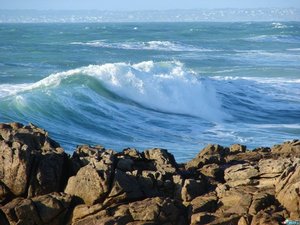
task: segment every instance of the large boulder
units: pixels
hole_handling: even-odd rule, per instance
[[[241,185],[244,185],[257,183],[257,179],[254,179],[260,174],[256,165],[252,165],[248,163],[244,163],[246,164],[239,164],[231,166],[224,171],[224,177],[228,185],[233,187]]]
[[[290,218],[293,219],[299,219],[300,217],[300,161],[296,162],[285,170],[280,177],[279,176],[278,182],[276,185],[276,197],[281,204],[287,209],[290,214]]]
[[[65,169],[67,156],[56,142],[49,138],[47,132],[31,124],[27,126],[17,123],[10,124],[0,124],[0,175],[1,179],[0,186],[0,202],[6,202],[10,196],[24,196],[31,197],[48,193],[62,190],[67,178],[66,176],[68,173]]]
[[[37,225],[47,225],[45,224],[57,225],[66,224],[67,220],[66,216],[68,212],[72,199],[72,197],[63,193],[52,193],[50,194],[44,195],[36,197],[29,199],[18,198],[0,208],[6,217],[7,221],[11,225],[15,224],[30,225],[34,224]]]
[[[272,153],[274,154],[278,154],[290,156],[295,156],[300,157],[300,140],[292,140],[294,141],[289,141],[285,142],[282,144],[278,145],[274,145],[271,150]]]
[[[169,175],[171,176],[177,172],[178,166],[175,160],[173,155],[168,152],[168,151],[164,149],[154,148],[155,149],[146,150],[144,151],[144,155],[145,159],[152,161],[154,164],[156,172],[157,171],[164,175]]]
[[[195,158],[190,161],[185,165],[186,169],[197,169],[201,167],[206,164],[210,164],[214,163],[219,164],[223,162],[224,162],[224,158],[229,154],[229,149],[219,145],[212,145],[210,144],[200,151],[200,152]]]
[[[102,205],[88,206],[81,205],[76,207],[74,211],[73,216],[72,225],[80,225],[113,224],[119,225],[128,224],[136,225],[149,224],[170,224],[179,225],[188,224],[184,207],[173,200],[168,198],[154,197],[156,198],[149,198],[139,201],[130,202],[129,204],[123,204],[109,207],[104,209]]]
[[[75,166],[75,172],[77,167],[80,168],[75,176],[71,177],[68,181],[65,192],[69,194],[74,195],[80,198],[87,204],[91,205],[104,200],[109,191],[109,188],[111,184],[114,171],[115,153],[111,150],[106,150],[100,146],[91,147],[91,146],[84,145],[77,148],[73,155],[72,160]]]

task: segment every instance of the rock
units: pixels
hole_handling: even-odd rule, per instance
[[[131,171],[133,170],[133,166],[134,162],[132,159],[128,159],[124,158],[125,159],[119,159],[117,164],[117,168],[125,172],[127,171]]]
[[[198,170],[200,172],[206,176],[212,178],[217,181],[222,182],[224,182],[224,170],[219,166],[221,165],[215,164],[208,164],[206,165],[205,165]]]
[[[292,140],[294,141],[289,141],[282,143],[284,144],[278,145],[274,145],[271,150],[272,153],[275,154],[280,154],[291,155],[295,156],[300,157],[300,140]]]
[[[209,224],[215,220],[217,218],[212,214],[204,212],[198,212],[200,213],[196,213],[192,215],[190,221],[191,221],[190,224],[192,225]]]
[[[278,159],[262,159],[258,162],[259,174],[260,174],[259,185],[261,187],[274,187],[275,183],[277,182],[277,178],[281,175],[284,170],[292,164],[292,160],[289,158],[282,158]]]
[[[229,147],[229,152],[234,154],[237,153],[242,153],[246,151],[246,147],[247,146],[238,144],[234,144]]]
[[[261,211],[256,215],[254,216],[253,217],[251,224],[252,225],[278,225],[282,224],[283,218],[271,215],[268,214],[268,213]]]
[[[72,215],[72,223],[75,223],[79,221],[85,219],[83,218],[87,217],[91,215],[94,215],[103,210],[104,210],[104,208],[102,204],[96,204],[91,206],[83,204],[79,205],[77,205],[74,209]]]
[[[275,197],[272,195],[268,193],[258,192],[259,193],[254,193],[253,196],[252,202],[248,212],[252,215],[256,215],[259,211],[263,210],[274,204],[275,204]]]
[[[61,191],[67,178],[63,172],[63,168],[65,167],[67,156],[59,146],[60,145],[48,137],[48,133],[41,129],[31,124],[28,126],[24,126],[21,124],[14,123],[10,124],[2,124],[0,130],[0,155],[2,156],[0,159],[1,195],[2,202],[9,200],[5,197],[11,193],[13,196],[26,196],[30,197],[45,194],[56,191]]]
[[[114,203],[118,203],[126,201],[133,201],[143,197],[145,197],[135,176],[132,175],[124,172],[120,170],[116,169],[115,172],[114,179],[111,190],[109,194],[104,203],[105,205],[109,205]]]
[[[98,173],[96,169],[91,165],[88,165],[83,167],[78,171],[77,175],[70,178],[66,187],[65,192],[71,195],[74,195],[82,199],[86,204],[91,205],[101,201],[108,192],[109,191],[108,182],[101,177]]]
[[[173,155],[166,151],[168,150],[155,148],[156,149],[152,149],[144,151],[144,155],[145,159],[153,161],[155,166],[156,171],[157,171],[164,175],[171,175],[171,176],[177,172],[178,166],[175,160]]]
[[[29,199],[18,198],[2,207],[1,208],[6,217],[10,224],[18,224],[29,225],[33,224],[40,225],[44,224],[59,225],[67,223],[66,215],[72,199],[70,195],[68,195],[61,193],[52,193],[50,194],[44,195],[36,197]]]
[[[281,204],[287,209],[290,214],[290,218],[293,219],[299,219],[300,217],[300,161],[299,161],[297,162],[296,162],[291,166],[287,168],[286,169],[279,178],[277,183],[276,186],[276,197]]]
[[[225,180],[226,180],[228,185],[233,187],[235,186],[251,184],[256,183],[256,180],[254,180],[259,174],[258,168],[255,166],[248,164],[250,163],[246,163],[244,164],[239,164],[231,166],[225,170],[224,175]]]
[[[201,196],[197,197],[192,200],[190,204],[191,206],[191,214],[195,214],[201,212],[205,212],[212,213],[216,211],[218,206],[218,199],[215,193],[212,194],[203,196]]]
[[[200,151],[200,153],[193,159],[187,163],[186,162],[185,168],[188,169],[196,169],[201,167],[206,164],[210,164],[214,163],[219,164],[223,162],[224,162],[224,158],[228,153],[229,155],[229,149],[219,145],[212,145],[210,144]]]
[[[135,149],[133,148],[127,148],[125,149],[124,149],[122,153],[123,153],[123,155],[131,158],[132,159],[138,160],[142,160],[143,158],[142,154]]]
[[[202,180],[186,179],[184,182],[181,193],[182,199],[184,202],[188,202],[192,200],[196,197],[201,195],[201,194],[205,193],[206,189],[206,183]]]
[[[252,217],[248,215],[244,215],[246,216],[242,216],[238,222],[238,225],[250,225],[251,223],[251,221]]]
[[[116,153],[112,150],[107,150],[103,147],[98,145],[99,146],[95,146],[81,145],[82,146],[78,146],[72,157],[73,163],[77,165],[77,169],[76,173],[81,167],[83,167],[87,165],[91,165],[96,169],[100,176],[102,176],[105,181],[110,182],[111,175],[114,173],[115,155]]]
[[[184,217],[185,213],[181,207],[176,205],[174,201],[168,198],[161,198],[157,197],[155,198],[151,198],[136,202],[130,203],[129,206],[130,213],[133,219],[137,221],[152,221],[157,223],[182,224],[188,224]]]
[[[243,215],[248,213],[249,208],[252,202],[252,196],[256,189],[255,188],[253,189],[248,187],[244,187],[240,186],[241,187],[231,188],[223,192],[222,195],[218,195],[219,199],[219,202],[222,206],[218,209],[217,214],[222,216],[227,217],[231,215],[238,215],[239,217]]]

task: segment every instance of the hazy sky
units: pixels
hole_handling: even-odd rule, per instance
[[[213,8],[268,8],[272,7],[279,8],[284,8],[291,7],[300,8],[300,0],[104,0],[106,1],[100,0],[0,0],[0,9],[68,9],[77,10],[83,9],[112,10],[144,10],[159,9],[163,10],[168,9],[190,9]]]

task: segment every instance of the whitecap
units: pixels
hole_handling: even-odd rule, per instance
[[[62,72],[53,74],[33,84],[22,87],[18,87],[18,91],[13,94],[36,89],[54,88],[60,86],[63,81],[73,76],[84,76],[96,78],[106,88],[115,94],[123,98],[128,99],[145,107],[160,111],[194,116],[203,118],[212,121],[220,121],[228,116],[222,111],[220,99],[218,97],[215,88],[208,79],[203,79],[199,80],[194,72],[186,69],[183,64],[177,61],[167,62],[161,62],[145,61],[136,64],[120,63],[109,63],[101,65],[92,65]]]

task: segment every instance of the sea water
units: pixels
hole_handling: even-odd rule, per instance
[[[59,142],[65,150],[71,153],[78,144],[99,144],[119,151],[127,147],[134,147],[140,150],[153,147],[167,148],[180,161],[191,159],[201,148],[210,142],[225,145],[240,143],[252,148],[271,145],[300,137],[300,22],[263,22],[217,23],[201,22],[203,23],[134,23],[6,24],[0,24],[0,122],[18,121],[26,124],[31,122],[47,130],[52,138]]]

